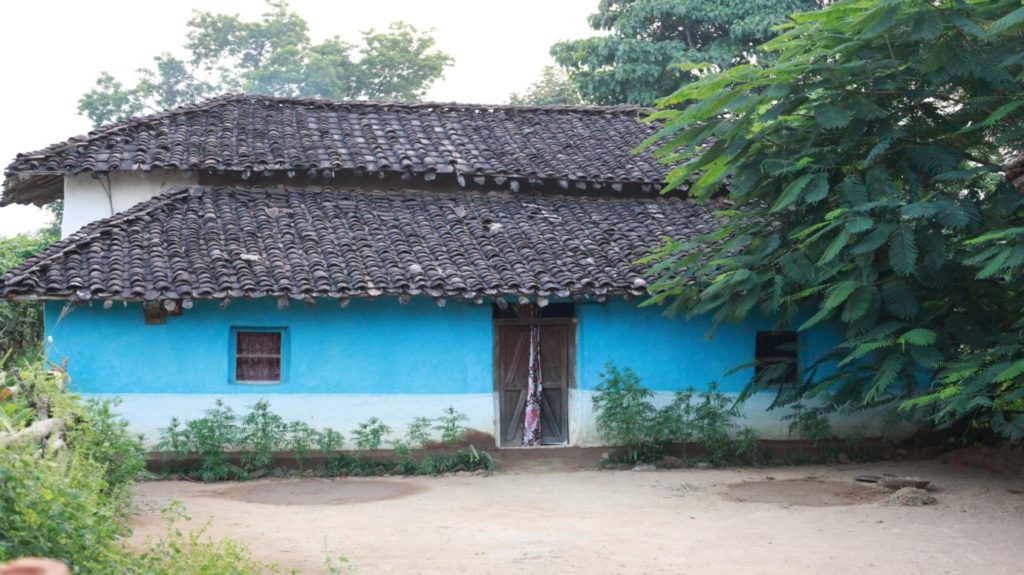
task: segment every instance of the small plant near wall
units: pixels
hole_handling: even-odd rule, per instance
[[[372,417],[366,421],[360,423],[356,429],[351,432],[356,449],[360,451],[375,451],[380,449],[384,443],[385,439],[391,433],[392,429],[376,417]]]
[[[792,408],[792,413],[783,418],[790,420],[789,429],[789,435],[797,437],[808,442],[815,451],[818,459],[829,461],[834,460],[837,455],[833,439],[833,432],[829,419],[821,410],[807,407],[802,404],[795,404]],[[802,459],[809,461],[816,459],[814,455],[803,453]]]
[[[242,420],[242,442],[249,448],[242,457],[242,465],[249,473],[266,469],[271,465],[274,453],[282,448],[287,425],[280,416],[270,411],[269,403],[263,399],[256,402]]]
[[[598,429],[609,443],[619,446],[622,450],[613,456],[614,462],[629,464],[640,462],[656,463],[675,445],[681,446],[684,461],[689,461],[688,444],[696,441],[704,451],[702,458],[713,465],[719,465],[732,460],[748,463],[757,463],[762,459],[758,446],[759,438],[751,428],[739,428],[737,421],[742,417],[732,399],[721,393],[715,383],[711,383],[705,391],[697,392],[691,388],[675,393],[671,402],[658,410],[653,403],[653,393],[642,385],[639,377],[630,368],[620,369],[608,363],[593,399]]]
[[[441,433],[441,440],[444,445],[448,447],[454,447],[464,439],[466,431],[463,421],[468,421],[468,417],[461,413],[455,410],[453,406],[450,406],[443,411],[442,416],[437,419],[437,424],[433,427]]]
[[[350,432],[355,453],[344,451],[344,437],[339,431],[329,428],[317,429],[302,421],[287,422],[271,410],[268,402],[260,399],[241,418],[220,401],[201,418],[182,423],[176,418],[161,431],[157,449],[163,452],[166,471],[208,481],[259,477],[271,471],[275,458],[283,450],[290,451],[300,473],[316,473],[323,476],[404,474],[412,475],[481,470],[492,472],[496,464],[490,454],[471,445],[457,450],[457,445],[464,440],[467,430],[462,423],[469,419],[452,407],[447,408],[439,418],[417,417],[410,422],[402,439],[387,441],[393,430],[378,418],[372,417]],[[429,442],[431,429],[438,431],[446,448],[454,451],[417,459],[414,452]],[[387,444],[394,449],[394,457],[368,457],[367,453],[380,451]],[[312,457],[319,457],[321,464],[314,470],[308,470],[306,464]]]
[[[625,463],[633,463],[639,461],[652,461],[661,456],[661,448],[657,439],[656,411],[651,401],[653,394],[641,385],[639,377],[630,368],[621,369],[608,362],[593,398],[593,405],[597,413],[596,424],[598,430],[606,440],[615,445],[621,446],[624,452],[621,458]]]

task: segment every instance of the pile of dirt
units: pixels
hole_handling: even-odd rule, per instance
[[[886,492],[873,486],[866,486],[855,483],[806,477],[801,479],[752,481],[729,485],[723,494],[724,498],[733,501],[777,504],[787,506],[792,505],[818,507],[857,505],[880,501],[885,498]]]
[[[381,480],[321,479],[308,479],[304,480],[275,481],[262,481],[235,485],[218,493],[218,497],[251,503],[278,505],[335,505],[361,503],[396,498],[416,493],[425,489],[406,482]]]
[[[904,487],[892,493],[887,500],[888,505],[906,506],[919,507],[917,506],[931,505],[936,503],[936,499],[925,490],[913,487]]]

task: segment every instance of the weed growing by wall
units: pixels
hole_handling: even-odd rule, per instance
[[[318,429],[300,421],[287,422],[271,411],[269,403],[262,399],[252,405],[247,413],[239,416],[219,401],[200,418],[182,423],[175,418],[161,430],[157,450],[161,451],[166,471],[204,480],[246,479],[271,472],[276,457],[287,451],[294,460],[299,473],[313,473],[325,476],[365,476],[395,474],[436,474],[456,471],[495,470],[495,461],[488,453],[473,446],[459,448],[468,431],[463,424],[467,417],[450,406],[437,418],[419,417],[413,420],[402,437],[391,440],[393,429],[375,416],[361,423],[349,433],[355,451],[344,451],[344,434],[331,428]],[[431,429],[439,431],[446,453],[416,457],[413,453],[428,444]],[[392,448],[392,456],[384,457],[378,452],[388,446]],[[307,467],[308,462],[318,461],[316,468]]]

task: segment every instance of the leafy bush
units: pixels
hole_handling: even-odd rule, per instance
[[[468,420],[467,416],[455,410],[453,406],[450,406],[443,411],[442,416],[438,418],[435,429],[441,432],[441,440],[443,444],[449,447],[453,447],[463,440],[465,436],[466,429],[462,422]]]
[[[721,465],[735,449],[730,434],[736,427],[735,419],[739,416],[738,410],[731,404],[731,400],[719,392],[716,383],[710,383],[707,390],[698,394],[698,402],[694,409],[694,424],[699,443],[703,448],[707,459],[714,465]]]
[[[229,541],[213,542],[206,540],[203,531],[187,533],[175,530],[140,554],[125,549],[120,540],[129,533],[125,516],[132,483],[144,466],[141,438],[127,431],[127,423],[115,416],[116,401],[83,401],[65,390],[66,374],[54,365],[48,369],[41,357],[29,362],[26,357],[16,369],[4,370],[0,361],[0,412],[5,416],[0,433],[0,483],[0,563],[22,556],[43,556],[63,561],[77,574],[234,574],[243,575],[274,572],[276,568],[253,561],[243,545]],[[63,438],[57,431],[41,440],[34,435],[15,435],[49,419],[63,421]]]
[[[242,466],[250,473],[263,469],[267,469],[271,465],[274,453],[282,448],[282,440],[288,427],[280,416],[270,411],[269,403],[264,400],[260,400],[251,406],[250,411],[242,419],[241,441],[248,448],[242,458]]]
[[[326,428],[317,437],[317,449],[322,455],[321,473],[330,476],[337,476],[342,474],[347,466],[348,457],[340,452],[344,445],[344,436],[339,432],[331,428]]]
[[[620,370],[612,364],[607,363],[593,398],[593,404],[597,413],[596,424],[598,430],[607,441],[624,449],[626,462],[649,461],[660,455],[660,449],[657,443],[655,426],[651,424],[655,419],[656,411],[650,400],[654,395],[641,385],[639,377],[629,368]]]
[[[105,566],[121,562],[126,554],[114,543],[128,533],[120,515],[121,501],[109,497],[104,465],[87,457],[69,452],[51,458],[41,459],[27,449],[0,449],[0,535],[0,562],[23,556],[41,556],[62,560],[77,573],[109,573]]]
[[[818,453],[820,457],[826,460],[834,459],[837,454],[832,441],[833,435],[830,421],[821,410],[808,408],[799,403],[792,406],[793,412],[784,418],[791,421],[788,429],[790,436],[794,435],[808,442]]]
[[[391,442],[397,461],[390,459],[370,459],[361,453],[382,449],[392,429],[375,416],[361,423],[351,433],[356,454],[344,452],[344,435],[331,428],[317,429],[301,421],[286,422],[271,410],[268,402],[260,399],[241,418],[220,401],[200,418],[182,423],[176,417],[161,431],[157,449],[161,451],[167,470],[207,481],[247,478],[269,472],[276,453],[283,449],[291,450],[300,471],[305,469],[305,463],[315,451],[322,461],[316,472],[328,476],[354,475],[367,476],[397,473],[409,475],[441,473],[450,471],[483,469],[492,472],[496,464],[489,454],[472,446],[441,457],[426,457],[419,461],[413,456],[413,450],[422,447],[429,439],[429,431],[433,428],[439,430],[446,445],[453,447],[464,439],[466,430],[461,423],[469,418],[449,406],[437,420],[425,417],[415,418],[409,425],[403,438]],[[198,461],[193,465],[189,464],[191,456]]]
[[[746,428],[740,430],[735,441],[731,436],[738,426],[736,421],[741,415],[731,399],[718,391],[717,383],[711,383],[706,390],[698,393],[693,388],[676,392],[672,402],[660,409],[656,409],[651,401],[653,394],[641,384],[639,377],[629,368],[620,370],[610,363],[606,367],[593,399],[598,430],[609,443],[622,447],[623,451],[616,459],[624,463],[654,462],[663,457],[671,445],[682,445],[683,459],[687,459],[687,444],[695,440],[704,449],[704,457],[713,464],[719,465],[731,458],[754,463],[758,458],[758,438],[752,429]]]
[[[127,490],[145,468],[145,452],[141,435],[128,432],[128,422],[117,416],[114,410],[120,403],[119,399],[112,400],[90,400],[85,402],[78,421],[68,434],[68,441],[80,457],[103,464],[106,494],[117,500],[127,500]]]
[[[38,350],[43,338],[42,304],[37,302],[19,301],[0,301],[0,350],[14,357],[29,354],[33,350]],[[59,238],[59,227],[51,227],[41,230],[34,235],[20,234],[10,238],[0,239],[0,275],[41,251]]]
[[[375,417],[372,417],[365,422],[360,423],[356,429],[352,431],[353,440],[356,448],[361,451],[374,451],[380,449],[384,442],[384,440],[391,432],[391,428]]]

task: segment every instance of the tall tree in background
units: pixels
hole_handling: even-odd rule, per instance
[[[510,97],[510,103],[516,105],[574,105],[581,104],[582,100],[577,89],[564,72],[555,66],[548,65],[542,69],[541,77],[529,87],[524,94],[513,93]]]
[[[1019,0],[839,0],[821,11],[797,15],[784,34],[763,46],[777,57],[771,65],[746,64],[703,76],[659,102],[657,117],[668,123],[657,143],[661,157],[678,165],[670,175],[669,189],[690,181],[690,196],[704,200],[724,192],[731,201],[722,213],[725,224],[718,232],[682,244],[670,243],[656,255],[655,300],[673,300],[673,309],[713,316],[716,323],[741,320],[754,313],[779,314],[779,325],[805,330],[830,322],[842,329],[842,339],[822,361],[807,367],[802,384],[778,390],[781,403],[814,397],[830,409],[898,403],[905,409],[921,409],[939,425],[958,424],[1019,440],[1024,437],[1024,194],[1004,178],[1005,154],[1024,150],[1024,11]]]
[[[673,66],[686,63],[710,63],[722,68],[750,61],[755,47],[775,35],[773,28],[784,21],[792,13],[818,8],[819,0],[600,0],[597,13],[590,15],[589,22],[592,28],[609,34],[578,40],[564,41],[554,45],[550,51],[558,64],[566,70],[586,102],[604,105],[626,103],[648,105],[695,78],[690,72]]]
[[[284,96],[320,97],[335,99],[371,99],[409,101],[421,98],[429,87],[453,61],[450,56],[437,50],[432,36],[402,22],[393,23],[386,31],[364,31],[359,47],[334,37],[317,44],[311,42],[306,21],[288,8],[285,0],[268,0],[268,10],[258,22],[244,21],[237,15],[196,12],[189,22],[185,48],[191,56],[185,61],[167,52],[155,57],[155,68],[139,70],[139,82],[133,86],[126,85],[106,72],[101,73],[94,88],[80,98],[77,110],[98,125],[136,115],[148,109],[159,110],[195,102],[221,93],[240,92]]]

